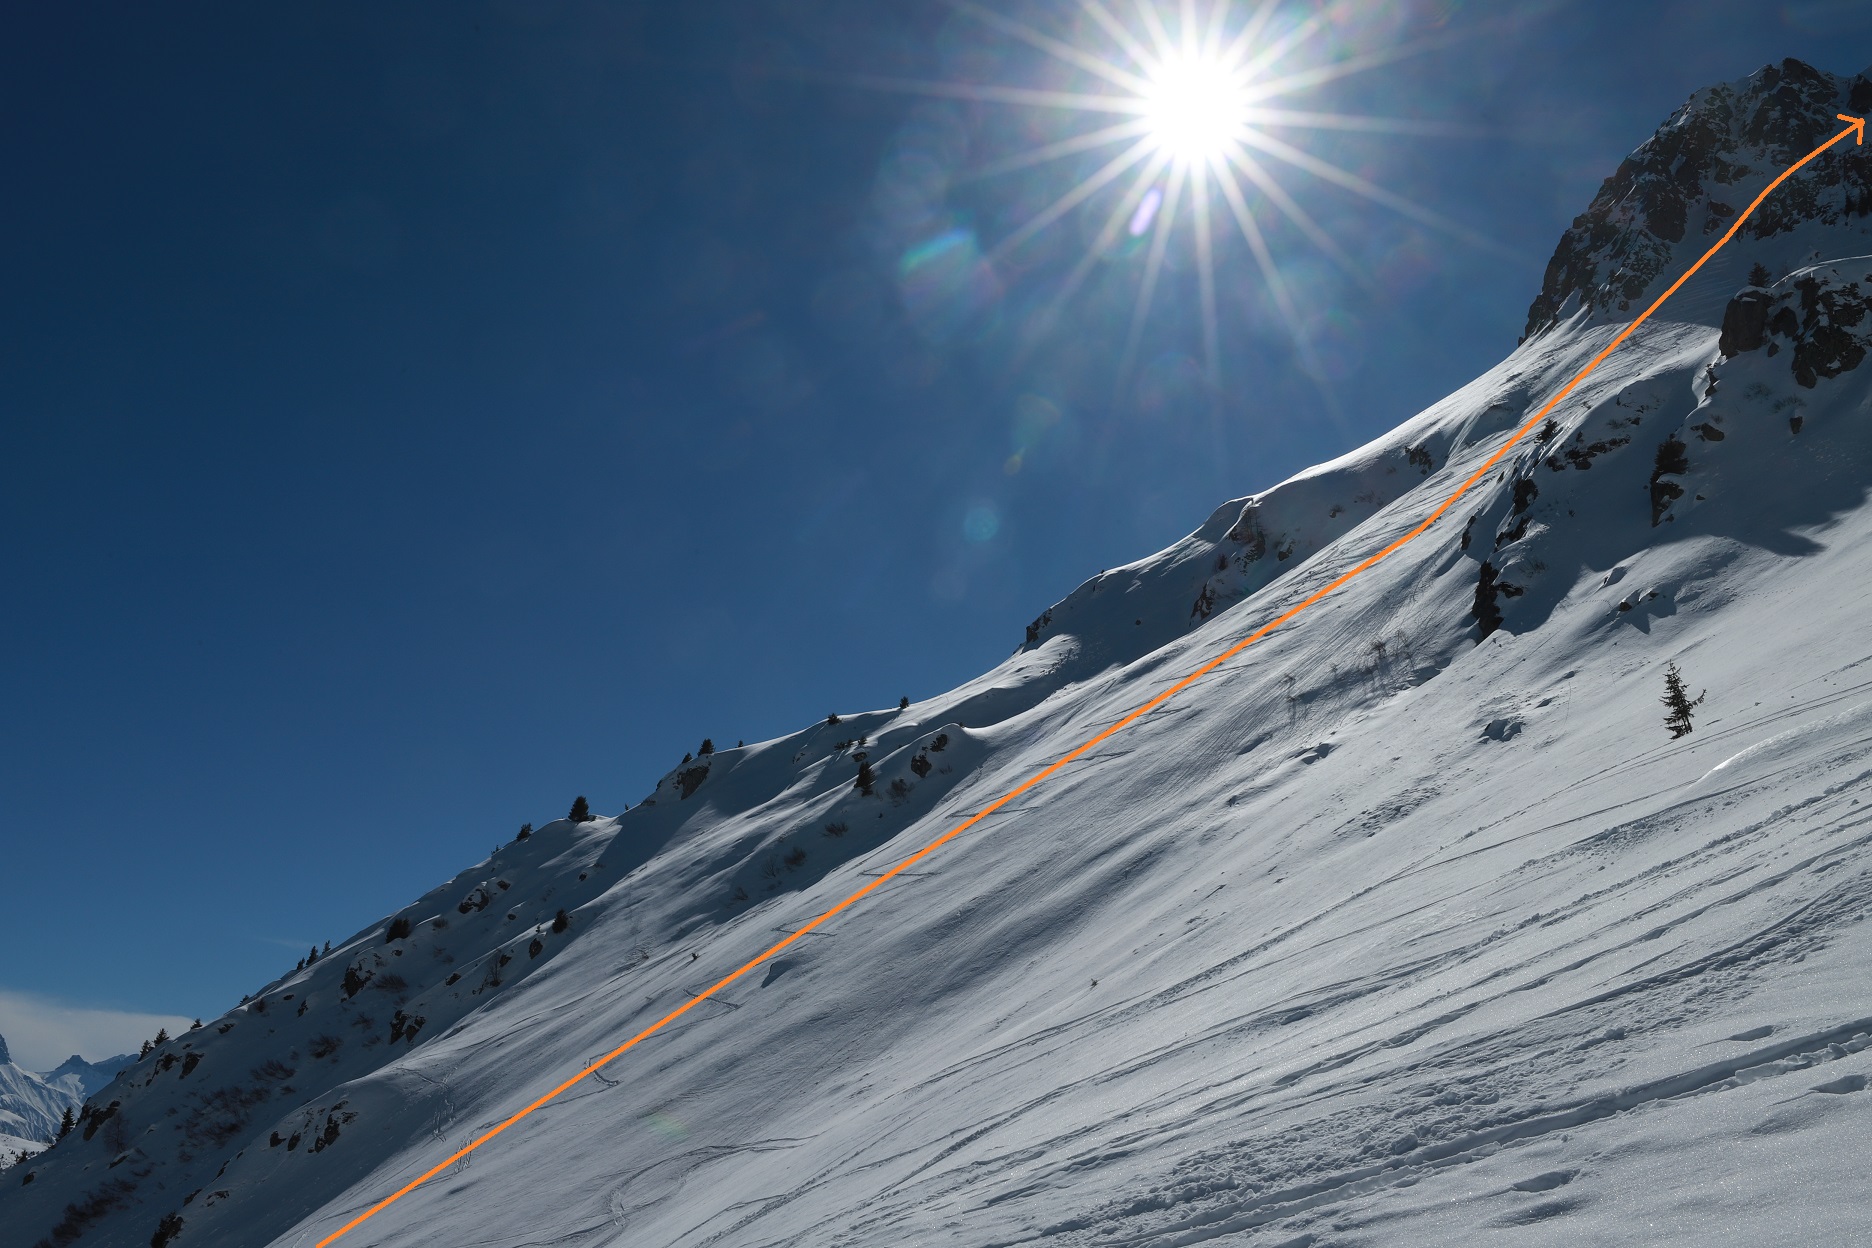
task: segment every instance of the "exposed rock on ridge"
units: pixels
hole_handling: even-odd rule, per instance
[[[1547,267],[1542,289],[1530,307],[1524,338],[1533,336],[1580,309],[1626,319],[1661,289],[1658,279],[1685,266],[1721,234],[1770,179],[1836,131],[1840,111],[1860,115],[1872,109],[1872,79],[1864,73],[1843,79],[1789,58],[1739,82],[1700,90],[1622,163],[1564,235]],[[1849,147],[1826,152],[1762,206],[1742,231],[1744,238],[1769,239],[1808,221],[1831,225],[1872,215],[1872,167]]]

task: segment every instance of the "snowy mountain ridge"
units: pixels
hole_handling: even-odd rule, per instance
[[[37,1153],[55,1137],[66,1109],[77,1112],[90,1094],[108,1085],[119,1070],[136,1060],[131,1054],[99,1063],[89,1063],[74,1054],[54,1070],[35,1074],[13,1063],[4,1039],[0,1036],[0,1170],[13,1163],[23,1154]]]
[[[341,1240],[340,1244],[1044,1245],[1839,1242],[1865,1233],[1853,1192],[1870,1099],[1872,904],[1872,643],[1858,627],[1872,583],[1872,394],[1863,369],[1872,279],[1863,150],[1816,160],[1768,231],[1746,231],[1431,531],[1338,593]],[[1618,329],[1707,246],[1712,195],[1746,201],[1779,170],[1772,153],[1826,133],[1863,85],[1789,62],[1697,96],[1628,161],[1561,243],[1519,349],[1494,369],[1370,445],[1223,507],[1169,551],[1093,578],[1037,619],[1015,654],[974,682],[909,707],[836,717],[780,739],[684,759],[639,806],[613,818],[547,823],[202,1028],[169,1040],[92,1098],[74,1134],[0,1183],[0,1244],[309,1245],[1422,519]],[[1667,735],[1656,700],[1667,661],[1710,695],[1688,737]]]

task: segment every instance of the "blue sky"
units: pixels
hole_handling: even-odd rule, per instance
[[[212,1015],[289,966],[309,943],[344,937],[586,793],[600,813],[634,802],[702,738],[760,740],[824,715],[933,694],[989,667],[1020,642],[1025,623],[1087,576],[1161,548],[1214,508],[1388,429],[1510,351],[1555,241],[1618,161],[1692,91],[1790,55],[1845,74],[1872,64],[1872,15],[1859,3],[1341,4],[1309,64],[1426,42],[1429,49],[1294,96],[1291,107],[1432,120],[1444,135],[1281,134],[1490,241],[1482,246],[1285,169],[1280,184],[1347,254],[1354,277],[1259,202],[1314,356],[1304,363],[1241,238],[1222,236],[1216,260],[1219,386],[1207,382],[1188,231],[1175,242],[1128,368],[1120,369],[1148,237],[1109,253],[1037,341],[1029,330],[1103,217],[1088,205],[1002,259],[993,245],[1103,156],[971,180],[957,175],[1091,124],[1057,112],[890,90],[882,80],[1061,85],[1061,65],[966,12],[919,0],[698,0],[683,4],[514,2],[241,6],[41,5],[13,17],[0,62],[0,519],[0,849],[19,951],[0,971],[13,1017],[37,1001],[130,1015]],[[1071,0],[994,6],[1070,34]],[[103,1047],[77,1029],[45,1044]]]

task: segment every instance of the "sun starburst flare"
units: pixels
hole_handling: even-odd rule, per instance
[[[985,249],[989,262],[1005,262],[1056,223],[1098,199],[1105,213],[1084,253],[1057,286],[1037,323],[1051,326],[1099,261],[1129,239],[1139,243],[1144,256],[1119,365],[1121,377],[1130,371],[1178,229],[1189,224],[1200,307],[1203,365],[1210,386],[1219,386],[1219,334],[1215,276],[1218,222],[1239,234],[1309,374],[1320,376],[1298,302],[1274,255],[1269,228],[1279,218],[1362,287],[1373,281],[1283,184],[1277,173],[1303,175],[1470,244],[1501,252],[1493,240],[1290,141],[1308,130],[1445,137],[1476,132],[1439,123],[1290,106],[1292,97],[1451,42],[1446,34],[1334,59],[1315,54],[1332,25],[1324,11],[1297,12],[1286,0],[1211,0],[1205,8],[1196,0],[1133,0],[1123,17],[1103,0],[1061,1],[1061,25],[1074,28],[1067,38],[969,0],[948,0],[960,15],[1051,57],[1081,90],[986,83],[865,79],[865,86],[1099,119],[1094,126],[979,165],[958,181],[996,178],[1076,158],[1088,161],[1082,176],[1006,230]]]

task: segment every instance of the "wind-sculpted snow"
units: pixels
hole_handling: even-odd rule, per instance
[[[1872,410],[1859,299],[1872,282],[1854,217],[1744,239],[1598,370],[1424,536],[360,1227],[342,1245],[1288,1245],[1847,1243],[1864,1238],[1860,1171],[1872,1082],[1872,639],[1861,625],[1872,572]],[[171,1040],[90,1100],[81,1130],[0,1181],[0,1243],[108,1245],[311,1245],[1338,574],[1415,526],[1616,332],[1601,312],[1576,307],[1484,376],[1369,446],[1221,509],[1171,550],[1092,579],[1037,620],[1027,644],[976,682],[905,708],[862,712],[677,764],[642,803],[615,817],[546,824],[201,1029]],[[1671,738],[1658,702],[1667,661],[1706,699],[1688,736]],[[1790,106],[1729,121],[1764,146],[1807,133]],[[1840,92],[1783,67],[1774,98],[1829,112]],[[1766,177],[1754,149],[1704,153]]]

